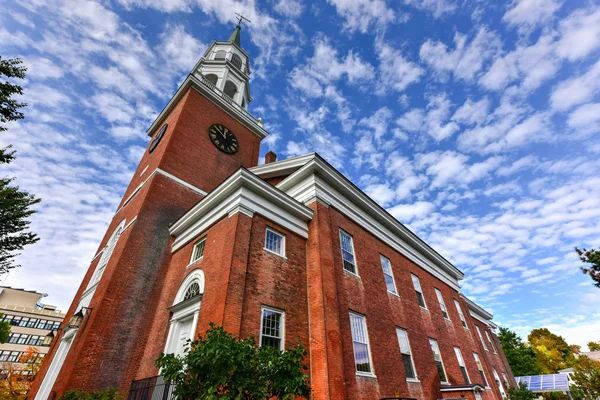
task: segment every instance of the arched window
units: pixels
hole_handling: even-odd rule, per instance
[[[200,287],[198,282],[197,281],[193,281],[188,287],[185,292],[184,299],[183,298],[184,301],[189,299],[200,295]]]
[[[233,82],[229,81],[227,81],[224,88],[224,93],[228,96],[233,99],[235,95],[237,92],[237,87]]]
[[[207,74],[209,75],[205,75],[206,80],[207,80],[214,85],[216,85],[218,80],[218,76],[214,74]]]
[[[216,52],[214,60],[224,60],[226,56],[226,52],[224,50],[220,50]]]
[[[231,60],[231,61],[237,68],[241,70],[242,64],[242,60],[237,54],[233,54]]]

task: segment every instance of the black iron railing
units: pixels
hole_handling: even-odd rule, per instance
[[[153,377],[135,381],[133,381],[128,395],[127,400],[173,400],[173,385],[165,382],[161,376]]]

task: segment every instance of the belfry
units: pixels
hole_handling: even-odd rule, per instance
[[[238,337],[256,336],[260,345],[283,349],[300,341],[305,347],[313,399],[451,398],[502,399],[514,381],[496,335],[492,315],[461,294],[459,282],[463,273],[383,209],[316,152],[279,161],[271,151],[259,166],[260,143],[269,134],[250,112],[250,57],[241,46],[242,17],[227,41],[214,41],[149,128],[150,140],[61,326],[54,334],[48,354],[29,396],[37,400],[57,399],[70,389],[93,391],[116,387],[122,395],[138,400],[154,398],[161,378],[154,362],[161,353],[184,354],[187,340],[205,332],[212,321]]]

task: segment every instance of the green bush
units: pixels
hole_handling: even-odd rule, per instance
[[[539,396],[533,392],[528,390],[526,385],[521,381],[518,388],[509,388],[509,396],[510,400],[536,400]]]
[[[123,398],[119,394],[117,388],[109,388],[102,391],[89,392],[85,392],[81,390],[71,390],[66,392],[59,400],[122,400]]]

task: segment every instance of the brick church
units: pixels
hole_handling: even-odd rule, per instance
[[[261,121],[250,114],[249,55],[241,48],[239,23],[227,41],[214,41],[148,130],[150,141],[60,329],[45,339],[51,348],[28,398],[37,400],[58,399],[69,389],[92,391],[116,386],[125,397],[136,382],[158,382],[159,371],[153,364],[161,352],[182,354],[188,339],[204,333],[212,321],[237,336],[255,335],[260,345],[283,349],[301,342],[308,351],[306,359],[313,399],[430,399],[454,398],[501,400],[515,382],[496,335],[492,315],[460,293],[462,272],[387,212],[317,153],[277,161],[274,152],[267,153],[264,164],[259,165],[260,142],[268,135]]]

